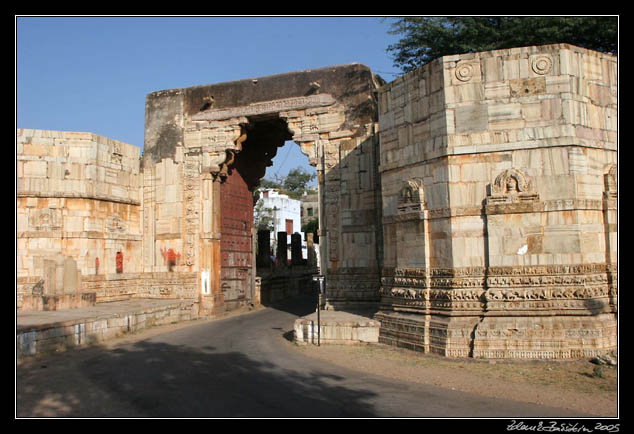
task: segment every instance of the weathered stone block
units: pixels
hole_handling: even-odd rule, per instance
[[[486,105],[479,104],[460,107],[455,108],[455,132],[458,134],[472,133],[487,130],[488,126],[488,110]]]

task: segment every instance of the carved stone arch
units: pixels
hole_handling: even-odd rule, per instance
[[[210,309],[240,295],[234,282],[242,279],[242,268],[251,272],[247,255],[251,252],[250,229],[241,223],[251,219],[253,191],[276,153],[288,141],[294,141],[317,170],[320,205],[321,265],[324,274],[335,277],[326,280],[328,303],[376,303],[379,284],[378,259],[382,237],[374,202],[365,199],[376,194],[375,170],[378,142],[378,121],[376,91],[379,80],[368,67],[360,64],[349,64],[236,81],[155,92],[147,96],[147,119],[143,161],[148,172],[164,158],[169,157],[178,163],[183,202],[182,237],[184,264],[190,272],[200,272],[200,282],[209,275],[201,309]],[[149,257],[158,242],[156,231],[143,235]],[[156,200],[148,193],[144,198],[147,222],[151,221]],[[344,280],[357,282],[359,278],[351,276],[363,276],[364,290],[347,291]],[[365,249],[359,249],[358,240],[369,240]],[[363,269],[349,274],[346,269]],[[326,217],[326,211],[340,210]],[[171,204],[178,195],[170,194]],[[171,228],[166,222],[160,229]]]

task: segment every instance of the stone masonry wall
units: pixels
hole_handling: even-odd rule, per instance
[[[615,57],[562,44],[549,46],[521,48],[443,57],[382,87],[379,93],[382,192],[384,233],[384,259],[382,295],[383,340],[449,355],[488,357],[570,357],[616,346],[616,263],[616,250],[617,64]]]
[[[76,307],[86,302],[119,300],[140,296],[166,297],[191,287],[186,275],[169,275],[157,280],[154,274],[144,274],[142,255],[142,221],[143,179],[139,169],[140,151],[137,147],[89,133],[20,129],[17,133],[17,197],[16,201],[17,233],[17,300],[19,309],[54,309]],[[93,298],[80,294],[94,294]]]

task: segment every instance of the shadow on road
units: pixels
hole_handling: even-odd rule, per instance
[[[269,363],[256,361],[239,352],[218,353],[212,346],[198,349],[146,341],[141,341],[128,347],[111,350],[100,348],[89,349],[95,353],[74,361],[67,353],[43,368],[35,361],[18,372],[16,387],[16,416],[21,417],[44,416],[85,417],[226,418],[250,417],[275,418],[312,417],[374,417],[373,406],[367,402],[376,394],[368,391],[340,386],[344,378],[306,370],[288,370]],[[68,375],[68,363],[77,363],[73,376]]]
[[[306,316],[316,311],[318,300],[317,293],[313,294],[304,294],[282,300],[267,303],[265,306],[271,308],[289,313],[295,316],[300,317]]]

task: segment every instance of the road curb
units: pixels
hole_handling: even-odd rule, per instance
[[[66,350],[75,347],[85,346],[109,340],[127,333],[135,332],[155,326],[187,321],[197,317],[195,302],[190,300],[176,300],[171,303],[154,306],[143,306],[126,311],[108,312],[107,307],[104,312],[94,312],[82,317],[65,319],[60,315],[60,319],[42,323],[20,324],[19,317],[16,329],[16,352],[18,357],[31,356]]]

